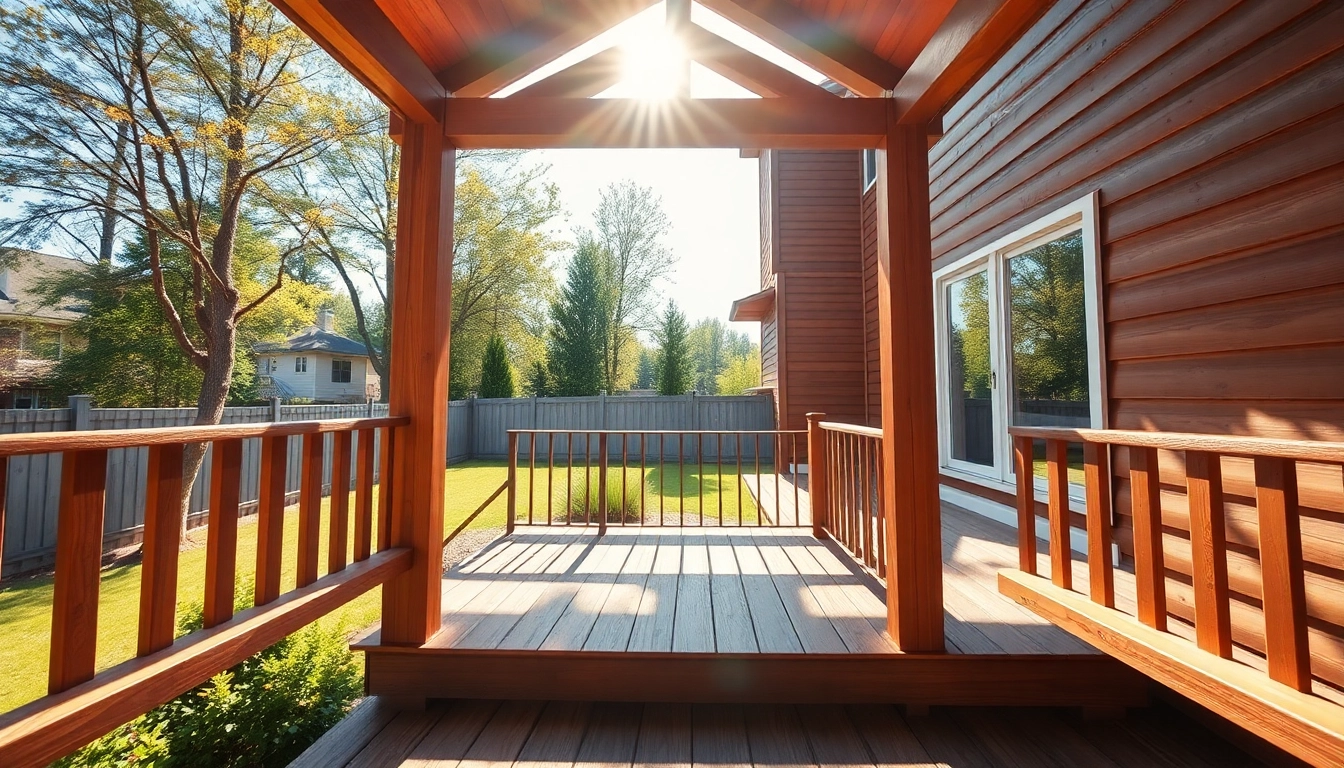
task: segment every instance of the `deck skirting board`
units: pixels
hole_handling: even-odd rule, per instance
[[[1134,707],[1148,703],[1148,679],[1113,659],[1102,655],[814,654],[727,654],[477,650],[386,647],[367,651],[366,684],[369,694],[462,699],[558,699],[562,700],[721,703],[892,703],[933,705]]]

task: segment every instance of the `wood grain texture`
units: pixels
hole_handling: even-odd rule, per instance
[[[347,431],[335,433],[332,438],[332,450],[331,485],[329,505],[329,538],[327,564],[327,573],[333,573],[343,569],[347,563],[349,542],[349,510],[351,467],[352,432]]]
[[[48,693],[57,694],[92,679],[95,667],[102,537],[107,454],[103,449],[64,453],[62,460],[61,487],[52,611],[52,625]]]
[[[355,467],[355,495],[353,531],[354,552],[353,559],[357,562],[367,559],[372,552],[374,516],[373,494],[375,463],[375,431],[371,429],[362,429],[357,432]]]
[[[301,453],[298,529],[297,586],[302,587],[317,581],[319,568],[322,488],[324,465],[324,437],[320,435],[304,435]]]
[[[289,592],[271,605],[250,609],[213,628],[200,631],[162,651],[115,666],[67,690],[0,715],[0,751],[9,766],[43,766],[119,726],[127,720],[169,700],[318,619],[409,567],[411,554],[401,549],[385,552],[303,589]]]
[[[1070,552],[1071,546],[1068,507],[1069,503],[1068,456],[1068,444],[1061,440],[1050,440],[1046,442],[1047,466],[1048,506],[1049,510],[1051,577],[1052,583],[1063,589],[1072,589],[1072,577]]]
[[[1267,681],[1260,672],[1244,664],[1198,650],[1187,641],[1145,625],[1117,611],[1094,605],[1088,599],[1055,587],[1039,577],[1007,571],[999,575],[1000,590],[1122,661],[1300,758],[1319,765],[1344,763],[1344,719],[1337,704]]]
[[[147,468],[147,489],[145,505],[145,528],[142,559],[137,655],[142,657],[172,645],[176,630],[178,564],[182,527],[182,501],[184,445],[161,445],[150,447]]]
[[[258,504],[258,531],[255,578],[255,604],[260,606],[272,602],[279,596],[283,548],[286,464],[289,437],[273,436],[262,440]]]
[[[1089,578],[1089,595],[1093,601],[1106,607],[1115,607],[1114,571],[1111,549],[1113,543],[1112,530],[1112,493],[1109,448],[1089,443],[1084,445],[1084,471],[1085,475],[1087,550]]]
[[[1256,458],[1257,511],[1259,515],[1260,561],[1262,572],[1262,600],[1265,624],[1265,640],[1269,677],[1304,693],[1311,691],[1311,661],[1308,641],[1306,596],[1303,575],[1304,568],[1297,491],[1296,465],[1290,459]]]
[[[1140,621],[1156,630],[1165,630],[1167,623],[1166,581],[1162,535],[1162,512],[1156,448],[1131,448],[1129,453],[1131,485],[1134,489],[1133,507],[1134,521],[1134,548],[1135,570],[1138,594],[1138,616]]]
[[[208,629],[233,617],[236,579],[239,506],[243,448],[242,439],[216,441],[212,446],[212,459],[207,541],[203,626]]]
[[[1187,487],[1191,513],[1191,536],[1197,638],[1200,649],[1230,659],[1232,646],[1227,568],[1225,512],[1223,502],[1220,459],[1216,454],[1188,450],[1186,458],[1188,476]]]

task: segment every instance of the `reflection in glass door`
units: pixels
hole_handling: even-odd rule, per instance
[[[947,288],[948,352],[947,390],[950,437],[950,459],[986,467],[994,467],[993,382],[988,272],[982,270],[950,283]]]

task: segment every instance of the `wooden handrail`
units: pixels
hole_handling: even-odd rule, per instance
[[[685,435],[805,435],[808,430],[619,430],[584,429],[510,429],[506,431],[511,434],[561,434],[584,435],[664,435],[668,436]]]
[[[411,550],[390,550],[386,503],[393,474],[389,456],[394,431],[409,419],[391,418],[11,435],[0,437],[0,477],[6,472],[9,456],[62,452],[48,696],[0,717],[0,759],[6,766],[43,765],[188,690],[371,588],[410,568]],[[95,675],[103,520],[109,449],[149,447],[137,659]],[[203,630],[175,640],[178,558],[185,444],[213,443]],[[234,615],[242,440],[261,437],[255,607]],[[292,435],[302,436],[296,591],[281,594],[287,445]],[[326,576],[320,578],[322,496],[327,433],[333,433]],[[383,464],[378,545],[374,551],[372,494],[375,433],[382,429]],[[354,565],[347,564],[351,462],[355,431],[359,434]]]
[[[208,425],[121,430],[72,431],[0,435],[0,457],[76,451],[90,451],[172,444],[189,444],[231,439],[262,438],[339,432],[353,430],[402,427],[409,423],[408,417],[381,417],[377,418],[324,420],[225,425]]]
[[[1344,443],[1201,434],[1197,433],[1175,433],[1133,430],[1109,430],[1032,427],[1009,427],[1010,435],[1043,440],[1058,440],[1068,442],[1093,443],[1176,451],[1199,451],[1230,456],[1254,457],[1259,456],[1327,463],[1344,463]]]
[[[860,425],[837,422],[822,421],[818,423],[818,427],[826,431],[837,432],[880,439],[884,436],[882,429]]]
[[[1020,573],[1004,571],[999,590],[1209,708],[1233,717],[1284,749],[1310,761],[1332,762],[1344,755],[1344,708],[1314,695],[1297,481],[1298,462],[1344,464],[1344,443],[1140,431],[1011,427],[1018,485]],[[1227,525],[1221,461],[1224,456],[1254,459],[1260,583],[1266,673],[1258,672],[1233,660],[1233,595],[1230,588]],[[1183,453],[1190,536],[1188,558],[1193,609],[1194,643],[1169,633],[1161,485],[1158,472],[1158,450]],[[1115,609],[1110,447],[1128,448],[1136,610],[1132,617]],[[1071,574],[1068,444],[1083,444],[1089,600],[1075,595]],[[1045,442],[1051,583],[1037,576],[1034,484],[1036,440]]]

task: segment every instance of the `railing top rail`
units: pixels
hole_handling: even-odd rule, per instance
[[[596,435],[725,435],[807,435],[806,430],[657,430],[637,430],[568,429],[560,428],[553,429],[510,429],[506,432],[513,434],[564,434],[581,435],[585,434]]]
[[[243,424],[53,432],[0,435],[0,457],[87,450],[101,450],[171,444],[197,443],[228,439],[259,438],[403,426],[409,423],[409,417],[381,417],[373,418],[321,420]]]
[[[1344,463],[1344,443],[1335,442],[1292,440],[1285,439],[1133,430],[1109,430],[1036,427],[1010,427],[1009,431],[1014,437],[1117,445],[1178,451],[1199,451],[1228,455],[1253,457],[1258,456],[1330,463]]]
[[[823,430],[837,432],[853,434],[866,437],[881,439],[883,436],[883,430],[879,428],[875,428],[861,425],[837,422],[818,422],[818,426]]]

